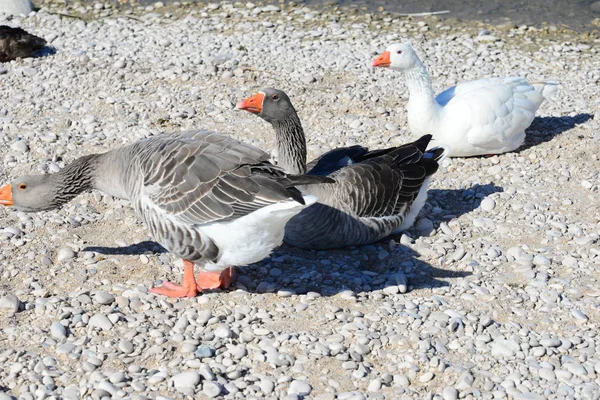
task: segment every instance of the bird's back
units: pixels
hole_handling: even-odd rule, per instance
[[[16,58],[23,58],[32,56],[36,52],[43,48],[47,44],[44,39],[27,32],[21,28],[2,25],[0,27],[0,62],[4,62],[12,60]]]
[[[335,183],[309,187],[306,191],[318,197],[320,202],[304,210],[290,221],[286,228],[286,242],[298,247],[322,249],[364,244],[379,240],[406,225],[411,225],[425,200],[428,180],[438,168],[438,162],[445,151],[432,150],[429,154],[425,152],[432,135],[427,135],[414,142],[403,146],[364,153],[356,158],[354,162],[329,175],[335,179]],[[416,210],[414,206],[417,200],[421,201]],[[407,222],[407,216],[413,220]]]
[[[513,150],[519,147],[524,139],[524,132],[534,119],[535,113],[544,100],[546,95],[550,95],[555,90],[553,84],[544,82],[533,84],[528,83],[524,78],[517,77],[484,79],[462,83],[439,94],[435,99],[442,107],[435,135],[437,141],[450,147],[452,156],[465,156],[500,153]]]

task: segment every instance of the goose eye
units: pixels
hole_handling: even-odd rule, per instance
[[[22,190],[23,190],[27,189],[27,185],[24,183],[22,183],[18,185],[18,188]]]
[[[395,53],[399,54],[402,54],[402,50],[399,50]]]
[[[278,94],[274,94],[271,96],[273,100],[277,100],[279,99],[279,95]]]

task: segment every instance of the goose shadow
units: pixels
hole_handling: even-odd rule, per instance
[[[35,58],[39,58],[57,54],[57,51],[55,47],[46,45],[36,52],[33,56]]]
[[[475,184],[468,188],[454,189],[432,189],[428,190],[428,200],[419,214],[432,222],[431,226],[423,226],[419,231],[415,225],[403,232],[412,238],[416,238],[424,235],[429,236],[434,229],[439,228],[442,223],[459,217],[475,210],[480,207],[482,201],[488,196],[494,193],[504,192],[504,188],[497,186],[493,182],[485,184]]]
[[[274,251],[272,255],[260,262],[237,268],[238,279],[231,289],[242,289],[251,293],[271,293],[283,290],[299,294],[316,292],[324,296],[333,296],[341,292],[349,290],[358,293],[384,289],[389,286],[397,287],[402,281],[397,279],[401,274],[406,278],[407,286],[411,290],[449,286],[447,279],[469,276],[469,272],[437,268],[418,258],[420,254],[415,250],[400,244],[392,251],[382,250],[375,244],[331,250],[309,250],[297,248],[284,243]],[[145,241],[131,245],[118,247],[88,246],[82,251],[91,251],[106,255],[125,255],[158,254],[167,252],[161,245],[152,241]]]
[[[451,286],[447,279],[467,277],[471,272],[438,268],[418,258],[422,255],[416,250],[404,245],[399,245],[391,252],[387,246],[378,246],[374,244],[331,250],[304,250],[284,244],[277,249],[276,255],[267,259],[261,264],[254,264],[240,269],[237,287],[256,293],[270,293],[282,290],[300,294],[315,292],[326,298],[349,290],[357,294],[379,290],[389,287],[395,288],[390,294],[398,293],[399,283],[404,283],[399,278],[404,277],[409,291]]]
[[[138,243],[125,246],[114,247],[100,246],[89,246],[83,249],[83,250],[105,255],[131,255],[154,254],[160,254],[169,252],[165,248],[158,243],[153,241],[144,241]]]
[[[515,151],[519,153],[530,148],[552,140],[556,137],[564,132],[572,129],[578,125],[582,124],[593,118],[594,115],[587,113],[582,113],[574,116],[570,116],[554,117],[550,116],[542,117],[536,117],[530,126],[526,130],[526,136],[523,145]]]
[[[398,243],[394,251],[388,251],[390,239],[395,238],[397,243],[401,235],[393,235],[373,244],[328,250],[307,250],[284,244],[274,250],[273,254],[261,262],[238,268],[238,281],[233,287],[256,293],[270,293],[282,290],[289,290],[297,294],[316,292],[324,296],[333,296],[348,289],[356,293],[385,289],[389,286],[398,286],[396,276],[400,273],[406,277],[411,290],[449,286],[448,279],[470,276],[470,272],[438,268],[420,259],[421,255],[416,250]],[[461,216],[478,208],[482,200],[491,194],[504,191],[502,187],[491,184],[475,184],[468,188],[454,189],[429,189],[428,200],[421,214],[433,222],[429,232],[418,231],[414,226],[402,233],[414,238],[427,234],[439,227],[441,223]],[[156,242],[144,241],[139,243],[119,247],[89,246],[83,251],[91,251],[106,255],[134,255],[167,253],[166,249]]]

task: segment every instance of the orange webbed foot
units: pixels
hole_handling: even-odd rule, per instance
[[[200,291],[208,289],[225,288],[229,288],[233,282],[234,283],[237,278],[237,274],[233,267],[229,267],[220,272],[214,272],[204,271],[198,274],[196,278],[197,290]]]
[[[161,286],[150,289],[151,293],[162,295],[173,298],[195,297],[198,293],[198,287],[194,275],[194,265],[191,261],[184,260],[184,275],[182,285],[178,285],[174,283],[166,281]]]

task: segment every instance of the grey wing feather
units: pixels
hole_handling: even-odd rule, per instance
[[[366,218],[386,217],[402,213],[416,198],[424,181],[438,169],[437,159],[424,157],[425,151],[431,139],[431,135],[426,135],[415,142],[394,148],[361,154],[357,163],[348,165],[330,175],[337,182],[333,185],[326,185],[321,188],[315,187],[310,190],[319,197],[321,203],[330,204],[357,217]]]
[[[201,131],[192,131],[179,134],[165,135],[148,139],[139,143],[136,152],[139,156],[139,163],[143,176],[140,194],[149,204],[183,223],[192,224],[201,224],[226,220],[250,213],[267,205],[293,198],[294,194],[287,183],[286,176],[281,169],[268,163],[269,155],[251,146],[213,132]]]

